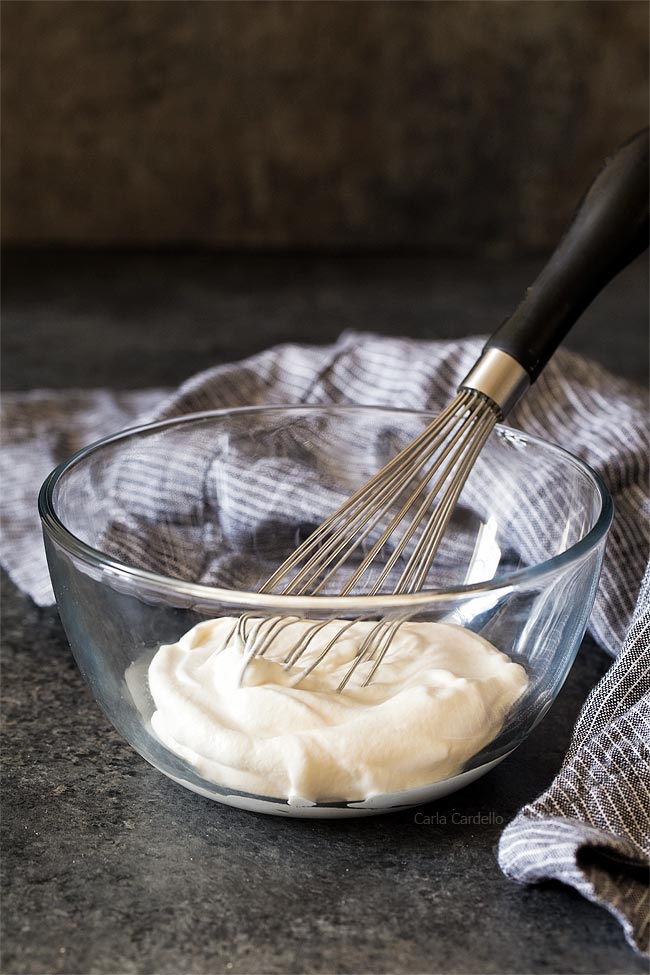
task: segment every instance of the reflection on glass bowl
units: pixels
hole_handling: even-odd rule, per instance
[[[362,815],[413,805],[452,792],[486,772],[519,745],[547,711],[562,686],[580,644],[594,600],[612,509],[611,499],[597,475],[567,451],[502,426],[496,428],[469,479],[422,592],[401,597],[392,594],[300,597],[257,594],[260,584],[312,529],[427,424],[430,414],[368,407],[278,407],[209,412],[144,426],[109,437],[78,453],[49,476],[42,488],[39,503],[50,570],[60,614],[76,660],[95,697],[119,732],[153,765],[188,788],[222,802],[282,815],[337,816]],[[403,617],[419,621],[458,623],[484,638],[525,668],[530,682],[497,735],[453,777],[407,792],[297,807],[274,797],[249,795],[202,778],[191,764],[164,746],[151,729],[153,703],[147,681],[147,666],[159,645],[174,643],[200,620],[244,614],[298,616],[311,620]]]

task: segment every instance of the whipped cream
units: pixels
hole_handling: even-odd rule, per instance
[[[525,669],[479,636],[457,625],[425,622],[404,622],[394,637],[389,651],[368,687],[361,686],[373,663],[361,662],[341,694],[336,690],[374,623],[331,620],[317,632],[297,666],[285,670],[283,660],[314,622],[299,620],[280,628],[264,657],[253,660],[241,677],[246,648],[237,636],[228,641],[237,620],[226,616],[197,624],[175,644],[160,646],[148,669],[149,686],[156,708],[150,721],[156,735],[172,751],[191,764],[200,776],[222,786],[262,796],[286,799],[295,806],[312,802],[359,801],[378,795],[398,792],[450,778],[499,733],[509,710],[528,684]],[[296,677],[346,624],[346,630],[314,671],[295,687]]]

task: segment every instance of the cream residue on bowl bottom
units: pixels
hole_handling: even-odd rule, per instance
[[[295,668],[284,669],[283,660],[314,622],[301,620],[281,628],[264,657],[252,660],[240,684],[244,652],[242,641],[234,637],[224,646],[236,619],[225,617],[199,623],[174,644],[160,646],[149,667],[148,681],[156,709],[151,720],[154,733],[172,751],[188,762],[205,779],[225,787],[300,804],[306,802],[359,801],[448,779],[500,732],[507,713],[528,684],[525,669],[478,635],[457,625],[425,622],[403,622],[370,685],[362,687],[372,663],[361,663],[342,693],[335,691],[374,623],[359,620],[349,627],[314,671],[297,686],[291,686],[296,677],[346,623],[332,619],[319,630]]]

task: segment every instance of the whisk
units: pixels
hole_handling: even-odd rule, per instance
[[[608,159],[584,197],[566,234],[517,309],[488,340],[477,362],[460,385],[456,396],[432,423],[320,525],[265,582],[259,592],[287,595],[317,595],[336,582],[340,596],[362,587],[364,595],[376,595],[390,576],[404,566],[391,587],[394,594],[414,593],[421,590],[466,481],[495,424],[504,418],[535,380],[579,316],[603,287],[648,245],[648,129],[631,138]],[[249,663],[267,652],[280,632],[297,621],[298,617],[253,617],[244,613],[230,635],[242,641],[245,657],[242,678]],[[341,692],[361,662],[372,661],[363,683],[371,681],[406,616],[379,619],[369,631],[339,685]],[[315,621],[283,661],[287,668],[294,667],[328,620]],[[315,659],[296,674],[296,683],[306,678],[356,620],[340,620],[341,626]]]

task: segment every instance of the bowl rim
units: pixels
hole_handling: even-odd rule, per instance
[[[602,479],[587,463],[564,448],[534,435],[500,423],[495,426],[495,432],[508,439],[532,444],[560,455],[592,483],[601,504],[600,511],[591,529],[579,540],[563,552],[535,565],[523,567],[481,582],[442,589],[422,590],[414,594],[358,596],[296,596],[269,594],[221,588],[185,581],[126,564],[93,547],[73,534],[56,514],[53,493],[58,483],[66,473],[93,453],[113,442],[177,425],[236,414],[253,414],[277,412],[360,412],[367,411],[435,418],[438,411],[355,404],[275,404],[236,407],[202,411],[128,427],[101,438],[83,447],[53,469],[42,484],[38,498],[38,509],[44,530],[71,555],[88,565],[145,591],[163,596],[181,596],[202,603],[245,605],[252,608],[285,610],[289,615],[292,609],[328,611],[365,611],[375,614],[379,607],[416,609],[458,597],[514,589],[522,584],[537,580],[587,556],[605,537],[612,522],[614,507],[612,498]]]

